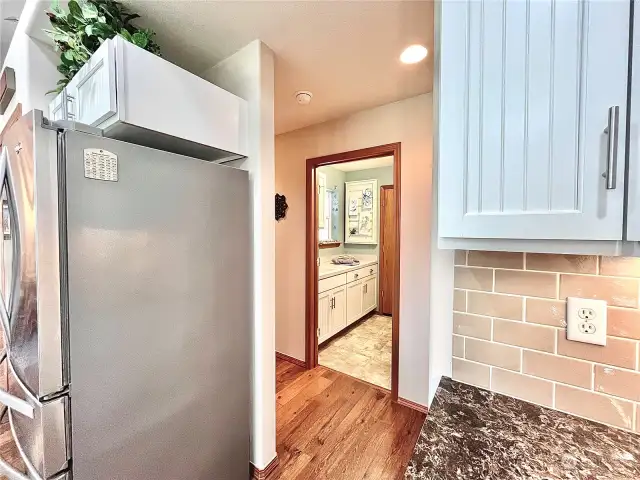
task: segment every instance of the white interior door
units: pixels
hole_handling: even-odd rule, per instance
[[[573,0],[500,1],[484,0],[465,2],[442,2],[439,125],[439,210],[439,233],[441,237],[470,238],[622,240],[624,181],[624,157],[630,1]],[[609,121],[609,111],[615,107],[618,115]]]

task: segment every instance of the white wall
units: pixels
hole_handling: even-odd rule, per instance
[[[400,397],[426,406],[429,400],[430,322],[440,321],[430,315],[431,257],[441,253],[433,246],[431,221],[436,218],[432,213],[432,100],[430,93],[358,113],[348,117],[276,136],[276,190],[287,196],[289,207],[286,219],[276,224],[276,347],[278,351],[302,360],[305,356],[305,163],[308,158],[401,141],[401,193],[402,211],[401,220],[399,393]]]
[[[438,173],[440,161],[446,161],[446,157],[440,155],[438,120],[440,113],[439,93],[440,89],[440,32],[441,2],[435,2],[435,46],[433,108],[433,148],[434,154],[432,210],[431,279],[430,324],[429,359],[429,381],[430,385],[429,398],[430,405],[442,375],[451,377],[452,371],[453,297],[454,275],[454,250],[438,250],[438,221],[437,217],[438,207]]]
[[[42,14],[42,9],[47,6],[38,0],[27,0],[5,59],[3,67],[9,66],[15,70],[16,82],[16,92],[4,115],[0,115],[0,130],[2,130],[18,103],[22,104],[23,115],[33,109],[40,109],[47,113],[49,102],[53,99],[53,95],[46,95],[47,91],[54,89],[60,76],[56,69],[59,60],[58,56],[50,46],[32,38],[27,33],[27,29],[33,17]]]
[[[252,377],[252,407],[251,462],[260,469],[264,469],[276,455],[275,390],[275,264],[274,253],[275,249],[274,226],[275,222],[274,185],[274,54],[266,45],[257,40],[205,72],[202,77],[248,101],[248,158],[239,166],[249,171],[253,198],[253,264],[254,284],[253,299],[254,303]]]

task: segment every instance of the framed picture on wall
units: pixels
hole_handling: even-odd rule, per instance
[[[348,201],[348,213],[345,217],[345,244],[367,244],[374,245],[378,243],[378,230],[379,206],[377,179],[371,179],[369,180],[364,180],[345,182],[345,194]]]

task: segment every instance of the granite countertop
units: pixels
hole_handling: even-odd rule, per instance
[[[322,258],[318,273],[318,280],[320,280],[355,270],[378,263],[378,258],[374,255],[355,255],[355,258],[361,262],[357,265],[336,265],[331,263],[331,258]]]
[[[405,474],[405,480],[521,480],[611,480],[640,479],[640,436],[482,389],[443,377]]]

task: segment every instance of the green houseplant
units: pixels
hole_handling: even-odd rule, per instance
[[[68,12],[60,6],[59,0],[53,0],[51,6],[51,10],[47,12],[51,25],[51,29],[44,30],[54,41],[56,51],[60,51],[60,63],[57,68],[63,77],[57,84],[57,88],[50,92],[59,93],[102,44],[106,40],[118,35],[140,47],[155,54],[160,56],[160,49],[153,39],[155,32],[149,29],[140,29],[130,22],[141,16],[130,12],[116,0],[71,0],[68,4]]]

